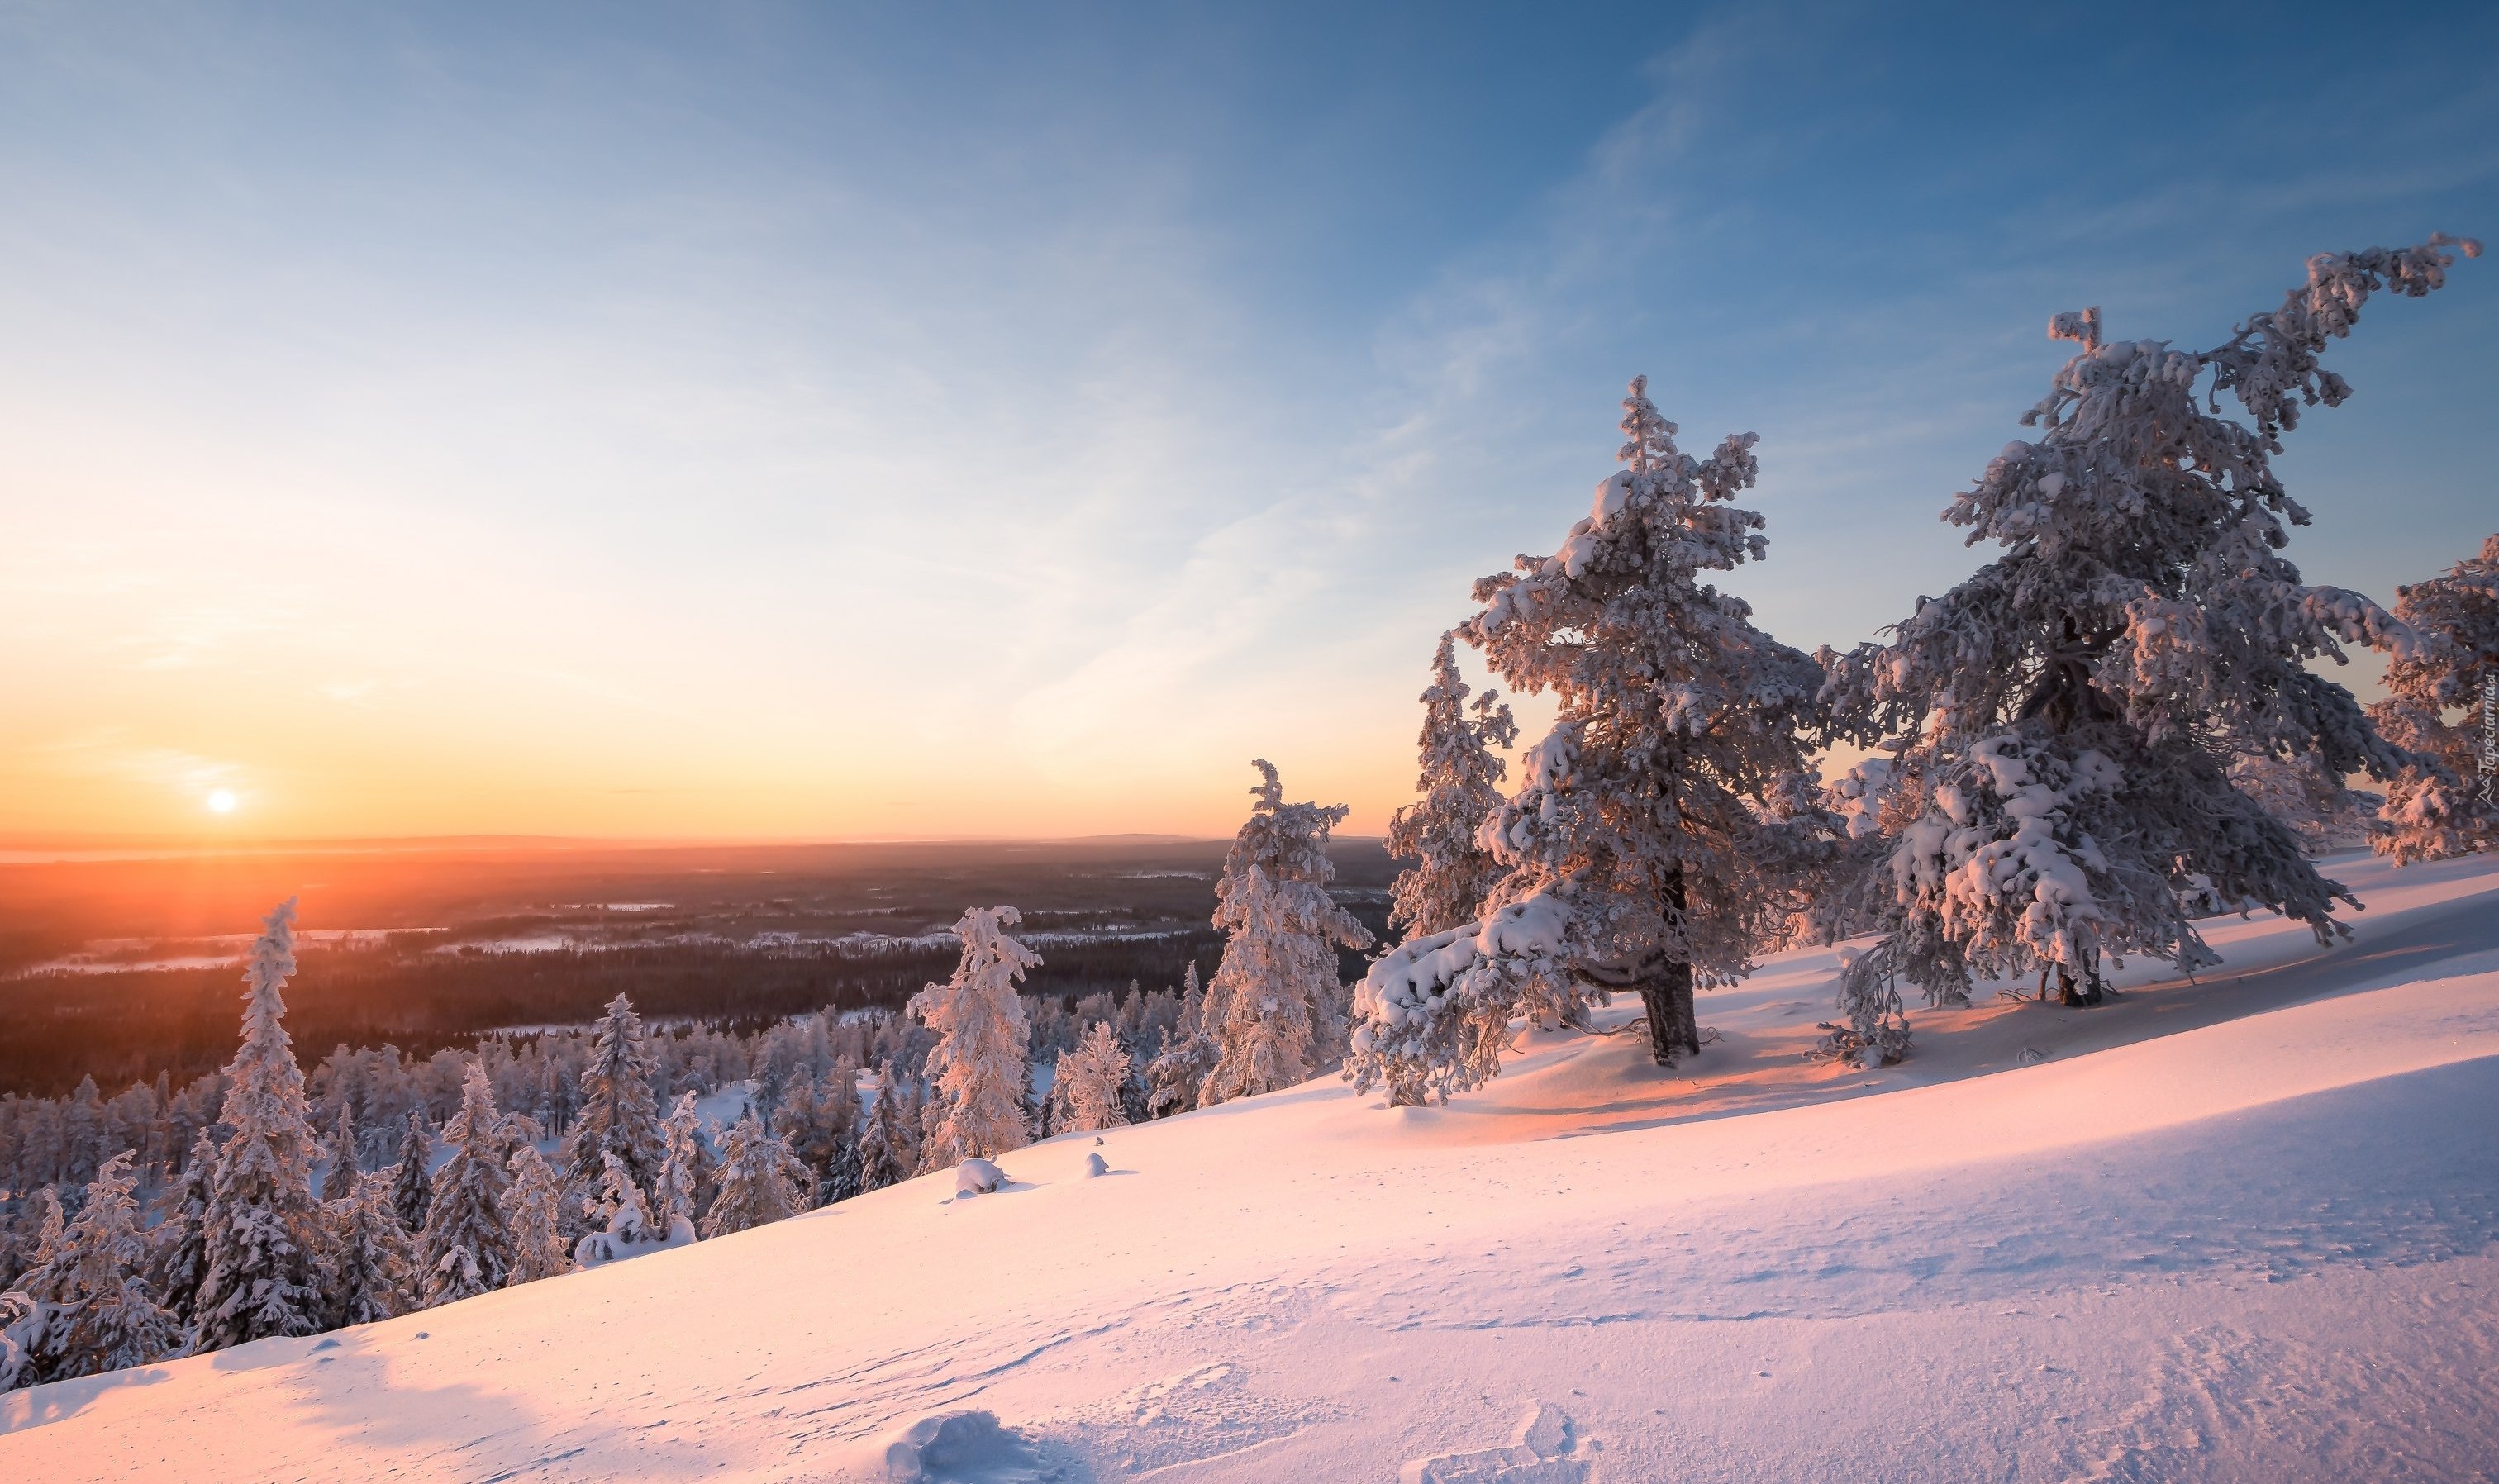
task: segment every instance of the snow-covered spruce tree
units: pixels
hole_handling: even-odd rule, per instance
[[[1387,825],[1386,850],[1393,858],[1414,861],[1394,882],[1389,920],[1412,938],[1442,932],[1476,920],[1504,869],[1481,840],[1483,823],[1501,806],[1505,765],[1496,750],[1514,744],[1518,730],[1509,708],[1490,688],[1469,704],[1469,689],[1457,671],[1452,634],[1444,633],[1435,652],[1432,683],[1421,695],[1426,717],[1419,740],[1418,802],[1396,810]]]
[[[711,1239],[785,1219],[807,1210],[805,1192],[813,1177],[750,1110],[725,1135],[719,1193],[702,1221],[701,1237]]]
[[[430,1307],[503,1287],[512,1268],[512,1241],[503,1209],[510,1178],[491,1082],[481,1063],[470,1060],[464,1083],[462,1108],[442,1129],[451,1155],[435,1174],[428,1222],[416,1241],[423,1303]]]
[[[506,1164],[512,1179],[502,1204],[512,1242],[512,1264],[505,1286],[535,1281],[572,1271],[571,1255],[562,1237],[562,1217],[565,1190],[563,1178],[535,1145],[524,1143],[515,1147]]]
[[[432,1181],[429,1168],[432,1145],[421,1109],[410,1113],[393,1174],[393,1209],[404,1230],[413,1233],[424,1230],[432,1198]]]
[[[1130,1070],[1130,1059],[1110,1023],[1097,1022],[1089,1027],[1076,1048],[1058,1054],[1051,1095],[1056,1115],[1054,1124],[1055,1131],[1095,1131],[1127,1123],[1128,1119],[1120,1095]]]
[[[1482,609],[1458,631],[1515,691],[1554,694],[1560,706],[1553,731],[1525,758],[1520,788],[1484,822],[1482,840],[1503,871],[1477,919],[1411,941],[1376,962],[1360,989],[1352,1075],[1359,1088],[1385,1081],[1395,1103],[1465,1089],[1493,1075],[1509,1017],[1575,1024],[1590,994],[1636,988],[1647,1009],[1652,1053],[1661,1066],[1700,1048],[1694,991],[1739,980],[1760,951],[1779,941],[1823,855],[1831,820],[1813,804],[1807,734],[1818,723],[1819,667],[1752,624],[1750,605],[1703,579],[1766,556],[1762,517],[1731,501],[1756,480],[1753,435],[1729,436],[1706,461],[1685,455],[1637,377],[1623,402],[1621,468],[1597,484],[1591,510],[1551,557],[1519,556],[1513,571],[1480,579],[1474,593]]]
[[[1345,1034],[1345,996],[1336,949],[1367,949],[1374,942],[1369,931],[1331,898],[1326,887],[1336,872],[1325,852],[1332,830],[1349,812],[1347,807],[1284,802],[1277,769],[1263,758],[1252,760],[1263,781],[1250,791],[1258,801],[1234,840],[1217,886],[1214,924],[1228,934],[1222,959],[1207,992],[1201,1019],[1215,1045],[1217,1059],[1201,1085],[1197,1104],[1207,1107],[1298,1083],[1320,1071]]]
[[[654,1218],[664,1231],[679,1220],[691,1228],[698,1217],[697,1201],[698,1182],[699,1145],[702,1139],[698,1113],[698,1095],[690,1089],[682,1094],[670,1113],[665,1126],[665,1153],[661,1173],[655,1183]]]
[[[856,1068],[845,1059],[821,1079],[801,1079],[793,1088],[771,1125],[796,1158],[813,1173],[813,1206],[828,1205],[859,1194],[859,1108]]]
[[[1217,1050],[1204,1020],[1205,996],[1193,960],[1185,967],[1180,1016],[1164,1045],[1146,1069],[1148,1116],[1159,1119],[1196,1107],[1199,1090],[1216,1065]]]
[[[133,1192],[132,1154],[126,1150],[103,1162],[80,1210],[56,1236],[48,1232],[38,1266],[21,1278],[20,1382],[56,1381],[146,1364],[178,1348],[182,1337],[175,1318],[158,1306],[143,1274],[146,1247]]]
[[[24,1289],[14,1287],[0,1291],[0,1394],[36,1383],[33,1345],[39,1341],[44,1311]]]
[[[325,1203],[332,1240],[326,1267],[329,1320],[334,1327],[376,1322],[412,1310],[417,1296],[414,1247],[406,1231],[400,1224],[394,1208],[392,1179],[388,1171],[356,1177],[351,1192]]]
[[[1961,1003],[1975,979],[2055,969],[2069,1000],[2095,998],[2099,957],[2134,953],[2189,968],[2217,961],[2190,922],[2179,890],[2200,875],[2222,900],[2263,906],[2309,923],[2322,943],[2349,932],[2331,915],[2350,894],[2304,859],[2295,836],[2231,783],[2226,766],[2237,754],[2316,755],[2328,774],[2390,777],[2407,756],[2379,735],[2349,692],[2307,668],[2355,643],[2404,652],[2411,633],[2363,596],[2306,584],[2279,551],[2309,514],[2288,495],[2269,464],[2305,404],[2339,404],[2351,389],[2319,360],[2380,288],[2417,298],[2443,284],[2452,242],[2436,236],[2422,246],[2312,258],[2307,282],[2210,352],[2102,339],[2096,309],[2055,316],[2050,336],[2082,343],[2025,419],[2044,435],[2009,444],[1943,515],[2002,554],[1941,598],[1926,598],[1880,642],[1827,661],[1836,734],[1886,754],[1856,779],[1857,850],[1817,911],[1825,932],[1885,935],[1842,974],[1839,998],[1847,1016],[1825,1049],[1860,1060],[1886,1060],[1906,1046],[1898,980],[1920,985],[1931,1003]],[[2235,397],[2246,420],[2221,414],[2222,393]]]
[[[208,1128],[197,1130],[184,1169],[167,1203],[164,1215],[155,1232],[150,1266],[154,1289],[161,1305],[188,1330],[194,1325],[196,1297],[206,1270],[207,1219],[211,1203],[217,1159],[216,1146]]]
[[[205,1228],[204,1271],[194,1305],[194,1350],[206,1352],[268,1337],[310,1335],[321,1328],[318,1210],[311,1192],[310,1170],[314,1145],[303,1078],[284,1025],[283,984],[296,968],[293,948],[294,898],[270,913],[245,967],[247,993],[240,1048],[225,1070],[226,1089],[219,1121],[231,1131],[218,1151]]]
[[[966,909],[954,930],[963,946],[957,967],[947,983],[925,984],[905,1009],[939,1038],[926,1062],[937,1094],[922,1114],[925,1134],[918,1168],[938,1171],[974,1156],[989,1158],[1029,1143],[1030,1131],[1023,1091],[1029,1027],[1015,984],[1042,959],[1004,931],[1021,921],[1018,908],[1002,906]]]
[[[49,1379],[47,1370],[59,1331],[54,1322],[68,1292],[71,1265],[66,1259],[66,1219],[55,1189],[49,1185],[38,1189],[32,1201],[37,1235],[26,1266],[6,1292],[0,1292],[0,1392]]]
[[[321,1195],[325,1202],[336,1199],[353,1190],[360,1173],[357,1151],[357,1135],[352,1113],[352,1106],[342,1099],[338,1121],[327,1147],[329,1161],[325,1174]]]
[[[591,1051],[580,1080],[580,1107],[559,1161],[568,1177],[574,1203],[570,1232],[595,1227],[586,1210],[605,1187],[605,1156],[614,1153],[642,1191],[646,1207],[651,1204],[665,1152],[665,1138],[658,1100],[651,1083],[652,1066],[643,1022],[622,993],[605,1006],[605,1015],[594,1030]]]
[[[793,1150],[818,1172],[817,1205],[828,1205],[852,1198],[860,1192],[861,1158],[860,1141],[860,1121],[857,1066],[846,1059],[838,1064],[819,1090],[818,1105],[820,1137],[816,1146]]]
[[[881,1065],[875,1105],[864,1121],[859,1143],[859,1188],[860,1193],[884,1188],[910,1177],[913,1166],[902,1120],[901,1102],[892,1062]]]
[[[2419,633],[2423,642],[2414,654],[2390,664],[2385,680],[2388,697],[2371,708],[2371,717],[2388,739],[2419,756],[2390,785],[2374,846],[2402,864],[2499,848],[2499,533],[2485,539],[2479,554],[2441,576],[2397,589],[2396,616]],[[2448,714],[2462,708],[2461,724],[2450,724]]]
[[[664,1230],[654,1219],[641,1189],[620,1157],[611,1152],[606,1156],[600,1192],[590,1211],[600,1223],[600,1228],[582,1237],[573,1247],[574,1265],[585,1270],[694,1241],[694,1232],[681,1226]]]

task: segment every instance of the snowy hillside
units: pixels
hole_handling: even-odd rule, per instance
[[[1984,1001],[1968,1011],[1914,1012],[1915,1058],[1872,1074],[1801,1059],[1829,1011],[1830,953],[1793,953],[1699,1011],[1722,1036],[1681,1076],[1648,1066],[1644,1037],[1532,1036],[1497,1081],[1443,1109],[1391,1111],[1331,1080],[1107,1136],[1108,1176],[1087,1178],[1087,1135],[1006,1154],[1008,1190],[955,1202],[948,1178],[923,1178],[772,1226],[317,1339],[284,1340],[0,1397],[0,1477],[31,1479],[885,1479],[888,1450],[924,1418],[978,1408],[1002,1431],[957,1422],[924,1456],[926,1478],[1422,1480],[2489,1479],[2499,1468],[2499,864],[2485,857],[2394,871],[2368,858],[2333,862],[2368,904],[2354,945],[2320,952],[2304,927],[2273,919],[2215,925],[2225,965],[2192,986],[2118,974],[2123,1000],[2089,1012]]]

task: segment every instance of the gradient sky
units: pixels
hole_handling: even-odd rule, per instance
[[[1733,582],[1790,643],[1853,643],[1979,561],[1934,514],[2008,437],[2065,353],[2041,335],[2051,311],[2100,304],[2112,336],[2212,344],[2300,278],[2308,253],[2499,229],[2499,7],[2004,7],[1977,19],[1873,5],[1687,7],[834,7],[6,5],[0,21],[0,831],[333,836],[463,832],[741,837],[1229,832],[1261,755],[1369,833],[1411,792],[1422,671],[1476,576],[1555,545],[1611,462],[1623,380],[1641,371],[1691,446],[1758,431],[1772,560]],[[2499,376],[2499,259],[2425,302],[2379,300],[2332,361],[2358,396],[2300,429],[2282,469],[2319,521],[2291,550],[2309,575],[2378,595],[2465,556],[2499,520],[2485,445]],[[221,787],[243,805],[213,824],[201,801]]]

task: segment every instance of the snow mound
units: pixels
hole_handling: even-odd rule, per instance
[[[575,1246],[574,1259],[577,1266],[586,1271],[656,1252],[688,1247],[696,1242],[697,1235],[691,1223],[680,1216],[671,1218],[665,1237],[651,1233],[598,1232],[584,1236]]]
[[[885,1449],[886,1484],[1037,1484],[1059,1477],[1058,1470],[1042,1465],[1020,1435],[999,1425],[991,1411],[960,1410],[925,1417],[910,1426]]]
[[[1590,1462],[1585,1455],[1596,1450],[1592,1441],[1583,1449],[1574,1421],[1560,1406],[1540,1401],[1519,1425],[1512,1443],[1506,1447],[1444,1455],[1410,1462],[1400,1470],[1400,1484],[1580,1484],[1589,1478]]]
[[[1107,1175],[1110,1170],[1108,1163],[1099,1152],[1087,1152],[1086,1160],[1086,1173],[1087,1178],[1097,1178]]]
[[[962,1161],[956,1172],[956,1192],[958,1197],[996,1192],[1007,1181],[1007,1178],[999,1166],[986,1158],[972,1157]]]

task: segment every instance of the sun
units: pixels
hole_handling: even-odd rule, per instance
[[[238,806],[238,797],[233,791],[226,790],[216,790],[209,794],[206,801],[207,808],[212,813],[220,815],[231,814]]]

